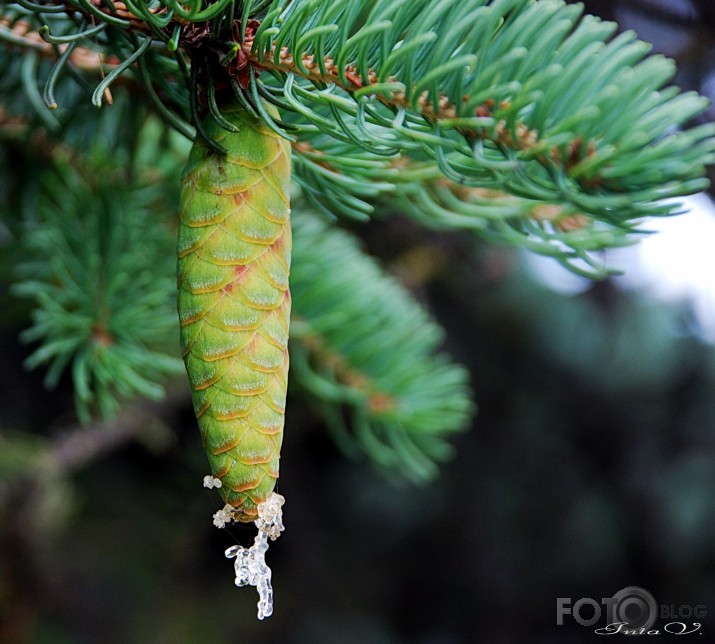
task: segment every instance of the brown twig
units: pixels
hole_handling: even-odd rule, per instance
[[[6,39],[5,43],[10,46],[14,45],[23,48],[30,49],[45,57],[56,58],[58,54],[64,52],[68,46],[67,44],[53,45],[45,41],[29,22],[22,20],[12,22],[6,18],[0,18],[0,31],[12,37],[12,41]],[[112,68],[117,66],[120,62],[119,57],[103,54],[87,47],[77,46],[70,55],[68,62],[78,69],[85,71],[95,71],[107,67]]]
[[[3,576],[0,594],[6,593],[4,606],[0,601],[0,642],[28,642],[34,632],[38,594],[51,595],[54,590],[42,570],[42,551],[52,539],[54,533],[63,527],[67,512],[66,493],[66,478],[72,474],[132,441],[150,439],[157,421],[170,417],[178,406],[188,402],[190,395],[188,385],[173,384],[162,401],[141,401],[127,407],[115,420],[100,422],[90,426],[74,426],[65,430],[48,444],[33,460],[31,471],[4,487],[0,500],[0,550],[5,556],[1,562]]]
[[[69,428],[52,441],[47,453],[47,461],[53,469],[66,475],[78,470],[107,454],[128,443],[140,438],[152,421],[168,416],[180,405],[189,402],[189,386],[177,383],[168,388],[165,398],[159,401],[142,400],[126,408],[116,419],[98,422],[89,426],[77,426]]]

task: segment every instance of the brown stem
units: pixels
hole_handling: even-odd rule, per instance
[[[53,534],[62,526],[65,516],[64,507],[58,507],[58,499],[62,499],[65,480],[71,474],[113,451],[134,440],[145,438],[155,420],[169,417],[177,407],[189,400],[189,390],[186,384],[172,384],[164,400],[155,402],[145,400],[129,406],[113,421],[98,422],[91,426],[77,426],[69,428],[51,442],[35,462],[36,466],[21,480],[14,481],[0,498],[0,545],[0,592],[7,601],[0,603],[0,642],[26,642],[32,639],[36,627],[38,611],[43,599],[53,602],[59,590],[43,568],[44,552],[52,542]]]
[[[0,18],[0,31],[4,31],[14,37],[15,42],[5,42],[9,46],[14,45],[21,48],[30,49],[46,57],[57,58],[57,50],[61,54],[68,47],[67,43],[55,46],[42,39],[38,32],[33,30],[33,26],[28,21],[20,20],[12,22],[6,18]],[[70,55],[69,63],[78,69],[85,71],[92,71],[116,67],[120,61],[116,56],[105,55],[90,48],[78,46]]]
[[[127,407],[115,420],[101,421],[89,426],[78,426],[70,428],[54,440],[48,450],[47,459],[56,472],[67,475],[80,469],[99,458],[140,437],[153,420],[167,416],[179,405],[187,402],[189,398],[188,386],[175,384],[167,390],[165,398],[160,401],[143,400]]]

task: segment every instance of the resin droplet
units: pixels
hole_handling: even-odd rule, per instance
[[[285,499],[280,495],[273,493],[266,501],[258,505],[259,518],[254,522],[259,530],[252,546],[248,549],[237,545],[228,548],[225,552],[226,558],[235,558],[234,568],[235,572],[235,585],[240,587],[247,585],[256,586],[259,595],[257,619],[263,619],[271,615],[273,611],[273,595],[271,581],[271,571],[265,561],[265,555],[268,548],[268,538],[275,540],[284,529],[282,518],[282,509]],[[216,515],[213,522],[216,523]]]
[[[223,528],[229,523],[234,520],[235,514],[235,510],[230,504],[226,504],[222,509],[216,512],[213,516],[213,524],[218,528]]]
[[[207,488],[222,488],[222,482],[221,480],[210,475],[206,475],[203,480],[203,486]]]
[[[282,521],[282,507],[285,502],[285,498],[281,494],[273,493],[266,501],[258,505],[258,512],[259,518],[254,521],[260,532],[264,532],[272,540],[277,539],[285,528]]]

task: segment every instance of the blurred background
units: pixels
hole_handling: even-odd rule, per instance
[[[215,529],[210,517],[221,505],[218,495],[200,487],[206,464],[184,380],[178,377],[164,402],[138,403],[104,426],[105,438],[96,444],[86,436],[67,440],[75,422],[69,380],[50,393],[43,388],[41,371],[28,372],[21,365],[33,348],[17,340],[25,320],[2,275],[2,370],[0,377],[0,642],[75,643],[153,642],[420,643],[426,644],[591,642],[596,635],[567,615],[557,627],[556,598],[609,597],[628,585],[646,588],[660,605],[707,605],[701,641],[715,641],[715,254],[715,213],[707,195],[689,201],[690,214],[652,224],[664,230],[641,245],[607,255],[608,265],[626,270],[626,275],[593,284],[572,276],[546,260],[477,242],[470,234],[434,234],[400,216],[351,227],[371,253],[408,284],[448,331],[445,349],[470,369],[479,412],[471,429],[455,438],[456,454],[433,484],[423,487],[384,478],[366,461],[346,459],[299,396],[290,393],[279,489],[286,497],[284,536],[268,550],[275,596],[275,614],[263,623],[255,620],[256,591],[234,588],[232,563],[223,557],[225,547],[252,539],[249,528]],[[715,5],[709,0],[597,0],[585,3],[588,10],[632,29],[680,65],[676,83],[715,99]],[[52,467],[41,460],[28,478],[25,454],[52,452]]]

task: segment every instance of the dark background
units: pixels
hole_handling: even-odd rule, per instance
[[[70,476],[43,475],[39,488],[22,489],[0,480],[0,642],[151,642],[422,643],[426,644],[592,642],[598,637],[566,616],[564,626],[556,626],[556,598],[609,597],[628,585],[650,590],[660,605],[707,605],[700,642],[715,641],[715,353],[697,337],[688,305],[668,309],[611,281],[597,283],[575,297],[559,295],[538,284],[511,250],[478,245],[468,234],[433,236],[398,218],[360,228],[367,247],[399,275],[409,271],[411,250],[428,244],[432,253],[451,258],[447,270],[426,272],[414,289],[448,330],[447,350],[471,369],[480,412],[471,431],[455,439],[456,456],[428,488],[387,480],[365,462],[348,462],[333,445],[325,429],[295,395],[290,398],[279,490],[286,496],[286,533],[268,552],[276,600],[274,616],[262,623],[255,619],[256,590],[234,588],[232,564],[222,556],[226,546],[251,540],[249,528],[214,529],[210,515],[220,507],[219,496],[200,487],[206,466],[184,384],[179,382],[169,404],[150,406],[145,436],[70,467]],[[588,10],[635,29],[658,50],[679,60],[678,85],[707,92],[715,66],[715,5],[709,0],[603,0],[586,3]],[[24,372],[20,364],[31,348],[17,342],[17,328],[4,331],[0,426],[51,437],[72,419],[69,391],[41,393],[41,374]]]

